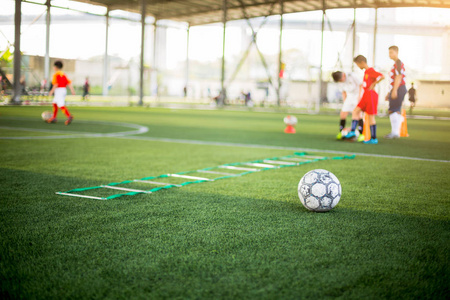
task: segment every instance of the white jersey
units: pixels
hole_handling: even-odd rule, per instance
[[[344,102],[342,109],[342,111],[347,112],[351,112],[357,105],[360,99],[360,87],[362,82],[361,81],[358,76],[357,76],[353,73],[349,72],[344,74],[346,74],[346,81],[340,84],[340,91],[343,92],[345,91],[347,96]]]

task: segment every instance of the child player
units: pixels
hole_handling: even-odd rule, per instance
[[[339,71],[332,73],[333,81],[340,83],[340,88],[344,102],[340,114],[340,121],[339,132],[336,138],[339,140],[343,138],[342,131],[345,127],[348,113],[353,111],[357,105],[360,99],[361,82],[354,73],[347,73]],[[362,135],[363,127],[363,119],[361,118],[358,124],[358,128],[357,128],[360,133],[358,140],[359,142],[364,141],[364,136]]]
[[[398,58],[398,54],[399,50],[397,46],[390,46],[389,49],[389,57],[395,62],[389,74],[390,90],[385,100],[389,101],[389,116],[391,124],[391,133],[385,136],[385,138],[390,139],[400,138],[400,129],[403,118],[401,112],[402,103],[407,92],[405,84],[405,67],[402,61]]]
[[[359,55],[353,59],[355,63],[360,69],[365,69],[363,84],[364,91],[360,101],[357,106],[353,111],[352,116],[352,122],[351,131],[344,138],[352,138],[356,136],[355,131],[361,117],[361,112],[366,112],[369,116],[369,120],[371,135],[371,139],[363,142],[366,144],[378,144],[376,133],[376,124],[375,117],[377,113],[378,99],[378,95],[374,89],[377,83],[384,79],[384,76],[380,73],[369,67],[367,63],[367,59],[363,55]]]
[[[71,82],[62,71],[63,65],[61,61],[56,61],[54,64],[55,75],[54,73],[52,81],[53,86],[48,95],[51,96],[54,94],[53,105],[53,116],[46,122],[51,123],[56,123],[57,121],[56,116],[57,118],[58,109],[59,107],[66,116],[67,116],[67,120],[65,121],[65,125],[69,125],[73,120],[73,116],[70,114],[65,105],[65,99],[67,92],[66,87],[69,87],[73,95],[75,95],[75,92],[71,83]]]

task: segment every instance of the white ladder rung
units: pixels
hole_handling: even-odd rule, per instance
[[[103,188],[105,188],[119,190],[127,191],[132,192],[148,193],[152,193],[151,191],[147,191],[134,189],[125,188],[121,187],[105,185],[100,186]]]
[[[205,170],[199,170],[196,172],[203,173],[215,174],[222,175],[235,175],[237,174],[222,172],[213,171]]]
[[[264,162],[273,164],[286,165],[296,165],[296,163],[283,161],[268,160],[264,160]]]
[[[69,196],[85,198],[100,200],[108,200],[105,198],[92,196],[76,194],[70,193],[56,192],[56,194]]]
[[[167,186],[168,185],[172,185],[180,187],[181,185],[169,183],[159,182],[154,181],[140,180],[133,180],[136,182],[146,183],[151,184]]]
[[[168,176],[173,177],[189,179],[202,180],[212,181],[211,179],[200,177],[191,176],[175,174],[168,174]]]
[[[245,165],[258,167],[267,168],[278,168],[277,166],[269,165],[271,164],[255,163],[246,163]]]
[[[315,159],[322,159],[326,157],[323,156],[316,156],[308,155],[304,155],[303,157]]]
[[[249,168],[240,167],[230,166],[219,166],[219,168],[223,168],[232,170],[236,170],[251,171],[258,171],[261,169]]]
[[[311,159],[297,158],[284,157],[281,159],[285,160],[298,161],[298,162],[311,161]]]

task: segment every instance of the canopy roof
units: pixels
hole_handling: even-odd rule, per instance
[[[227,14],[227,21],[258,17],[279,14],[281,13],[281,3],[283,3],[283,13],[289,13],[322,10],[324,5],[326,9],[349,8],[383,8],[406,7],[425,7],[450,8],[450,0],[226,0]],[[218,22],[223,22],[223,18],[224,0],[146,0],[146,14],[154,17],[157,19],[165,19],[182,22],[187,22],[192,26]],[[141,12],[141,0],[77,0],[75,1],[106,6],[111,10],[117,9],[139,13]]]

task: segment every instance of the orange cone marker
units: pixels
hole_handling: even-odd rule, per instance
[[[284,131],[285,133],[292,134],[296,133],[296,132],[295,128],[291,125],[287,125]]]
[[[406,111],[407,110],[403,109],[402,110],[403,121],[400,128],[400,137],[409,137],[408,131],[407,128],[407,124]]]

